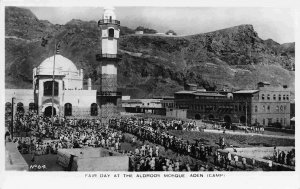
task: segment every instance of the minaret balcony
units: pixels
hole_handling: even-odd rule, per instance
[[[102,19],[98,21],[98,26],[102,25],[111,24],[117,25],[120,26],[120,21],[118,20],[106,19]]]
[[[99,61],[107,59],[112,60],[119,60],[123,57],[119,54],[97,54],[96,56],[96,60]]]

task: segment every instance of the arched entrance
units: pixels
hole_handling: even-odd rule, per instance
[[[44,116],[51,117],[52,115],[52,106],[49,106],[45,108],[44,112]],[[57,109],[53,108],[53,115],[56,115],[56,110]]]
[[[245,116],[241,116],[240,118],[240,122],[244,124],[245,122],[246,124],[246,117]]]
[[[195,117],[196,120],[200,120],[201,118],[202,117],[198,114],[196,114]]]
[[[5,109],[6,113],[11,113],[11,108],[12,106],[10,102],[7,102],[5,105]]]
[[[92,103],[91,106],[91,116],[98,116],[98,105],[96,103]]]
[[[65,108],[64,112],[65,116],[72,116],[72,104],[70,103],[66,103],[64,106],[64,110]]]
[[[227,115],[225,116],[224,117],[224,122],[229,123],[231,123],[231,117]]]
[[[17,102],[17,112],[22,113],[24,113],[24,107],[23,103],[19,102],[18,104]]]
[[[29,103],[29,110],[31,111],[36,110],[36,106],[35,103]]]

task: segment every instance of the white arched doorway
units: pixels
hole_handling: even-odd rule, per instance
[[[46,116],[51,117],[52,113],[52,103],[47,103],[43,105],[42,108],[42,112],[44,116]],[[59,113],[59,109],[57,104],[54,104],[53,106],[54,108],[53,115],[58,115]]]

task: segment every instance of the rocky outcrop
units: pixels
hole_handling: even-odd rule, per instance
[[[258,81],[268,81],[274,85],[287,84],[294,88],[294,63],[294,43],[281,45],[272,40],[262,40],[255,31],[252,25],[242,25],[207,33],[187,36],[141,35],[135,35],[132,29],[122,26],[119,44],[119,53],[123,55],[123,59],[118,64],[118,88],[126,95],[130,95],[134,98],[140,98],[165,95],[170,95],[175,91],[182,89],[185,83],[195,83],[210,90],[226,88],[230,90],[245,88],[254,88]],[[61,54],[74,62],[78,68],[84,68],[85,78],[91,77],[94,85],[98,83],[100,77],[95,70],[101,64],[95,60],[95,55],[100,52],[101,48],[100,32],[95,21],[86,22],[74,19],[64,25],[54,25],[47,21],[38,20],[28,9],[8,7],[5,12],[6,35],[5,42],[6,47],[5,62],[5,80],[7,88],[31,87],[32,68],[36,66],[49,56],[53,55],[55,40],[61,40]],[[41,46],[43,38],[48,41],[45,47]]]

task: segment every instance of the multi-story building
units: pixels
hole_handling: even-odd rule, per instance
[[[161,103],[162,99],[132,99],[128,100],[122,100],[122,108],[126,109],[125,110],[125,112],[134,113],[148,113],[152,114],[165,115],[165,108],[163,108]]]
[[[221,91],[221,92],[197,90],[187,90],[176,92],[174,96],[175,109],[185,109],[187,112],[187,118],[194,119],[206,119],[222,121],[230,123],[241,123],[247,125],[252,125],[257,124],[267,126],[276,126],[290,127],[290,90],[287,86],[279,87],[271,87],[269,83],[259,82],[256,90],[241,90],[233,92],[227,92]]]
[[[175,108],[174,99],[174,97],[173,96],[169,96],[167,97],[163,97],[161,101],[162,107],[167,109],[167,108],[171,109]]]
[[[290,89],[285,85],[282,87],[272,87],[269,83],[261,82],[258,85],[258,92],[253,95],[253,99],[251,104],[253,111],[250,113],[252,114],[251,118],[253,122],[257,122],[263,125],[272,125],[276,124],[285,127],[290,127]]]

